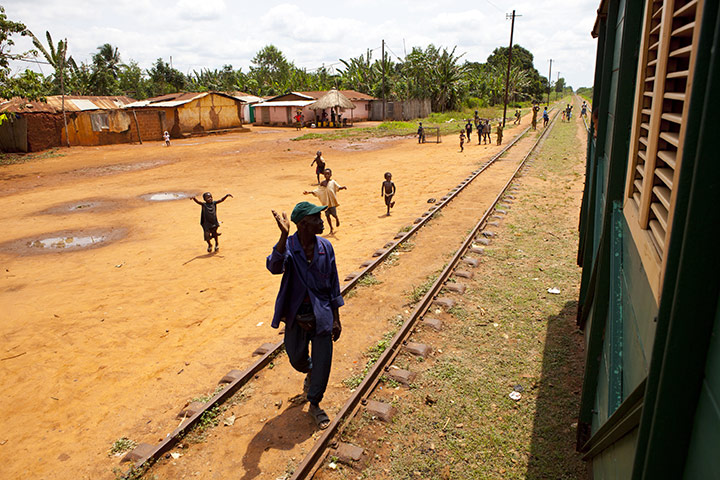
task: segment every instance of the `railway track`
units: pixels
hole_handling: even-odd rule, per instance
[[[305,458],[294,470],[293,478],[308,478],[317,468],[339,430],[371,394],[380,379],[402,348],[417,322],[427,310],[437,299],[438,294],[461,261],[472,248],[478,234],[488,224],[488,220],[531,154],[552,127],[557,117],[557,112],[550,125],[531,146],[482,217],[472,228],[447,264],[437,276],[436,280],[416,305],[390,342],[390,346],[386,349],[351,396],[335,416],[328,429],[323,432]],[[125,474],[125,478],[130,478],[139,470],[145,470],[173,449],[188,432],[205,418],[207,414],[229,400],[242,387],[272,363],[277,354],[282,351],[282,342],[263,345],[259,350],[260,357],[244,370],[233,370],[220,381],[226,386],[206,402],[188,407],[178,427],[157,445],[141,444],[125,457],[132,462],[132,468]],[[433,205],[404,232],[399,232],[393,240],[374,253],[373,259],[363,263],[362,269],[348,276],[341,290],[342,294],[346,296],[393,255],[434,218],[471,186],[472,182],[516,146],[528,131],[528,127],[503,149],[467,177],[455,188]]]

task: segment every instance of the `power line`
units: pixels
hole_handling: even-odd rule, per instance
[[[499,11],[504,13],[505,12],[488,0],[485,1]]]

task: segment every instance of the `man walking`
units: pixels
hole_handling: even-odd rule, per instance
[[[303,390],[310,404],[309,411],[319,429],[326,429],[330,422],[328,415],[319,405],[327,386],[332,362],[333,342],[338,340],[342,330],[339,317],[339,308],[344,302],[340,292],[338,275],[333,247],[329,241],[319,236],[324,228],[320,213],[328,207],[300,201],[294,208],[290,218],[297,227],[297,232],[289,237],[290,223],[285,213],[279,214],[273,210],[273,215],[280,231],[280,237],[266,261],[267,269],[274,274],[283,274],[271,326],[278,329],[280,322],[285,322],[284,343],[290,362],[294,369],[306,374]],[[312,342],[312,352],[308,352]]]

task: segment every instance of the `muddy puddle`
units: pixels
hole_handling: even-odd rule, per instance
[[[126,236],[126,229],[122,228],[111,228],[109,229],[104,229],[69,231],[54,232],[4,243],[0,245],[0,250],[9,251],[21,254],[37,254],[69,251],[73,251],[96,248],[107,245]]]
[[[39,214],[48,215],[53,215],[93,211],[108,210],[117,207],[117,203],[109,199],[102,199],[95,198],[91,199],[77,200],[76,201],[59,204],[38,212]]]
[[[171,201],[189,198],[197,195],[196,193],[182,192],[157,192],[141,195],[141,198],[147,201],[162,202],[167,201]]]

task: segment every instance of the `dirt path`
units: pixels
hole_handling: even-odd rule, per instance
[[[62,156],[1,169],[0,195],[13,208],[0,213],[0,228],[7,232],[0,248],[2,271],[0,302],[4,307],[0,331],[0,379],[6,412],[0,425],[0,476],[12,478],[31,472],[38,478],[102,478],[118,461],[106,456],[112,442],[121,436],[156,443],[177,425],[176,414],[189,398],[208,391],[229,370],[247,365],[256,346],[279,338],[268,325],[279,280],[265,271],[264,261],[278,235],[269,209],[289,210],[313,184],[315,174],[309,165],[317,148],[322,151],[338,182],[349,187],[341,193],[339,212],[342,224],[332,239],[343,277],[427,208],[426,199],[441,197],[480,162],[498,150],[496,146],[468,146],[462,155],[452,137],[446,143],[418,145],[408,138],[361,142],[292,142],[295,131],[257,128],[250,133],[182,140],[167,149],[158,142],[141,145],[74,148]],[[229,191],[236,197],[219,206],[221,251],[207,256],[199,224],[199,207],[187,199],[153,203],[140,196],[160,192],[199,193],[207,189],[217,197]],[[26,244],[53,237],[79,239],[88,233],[111,236],[98,247],[63,251]],[[378,192],[384,171],[391,171],[398,187],[397,204],[391,217],[383,217],[384,206]],[[520,129],[508,130],[507,141]],[[363,332],[363,325],[345,327]]]

